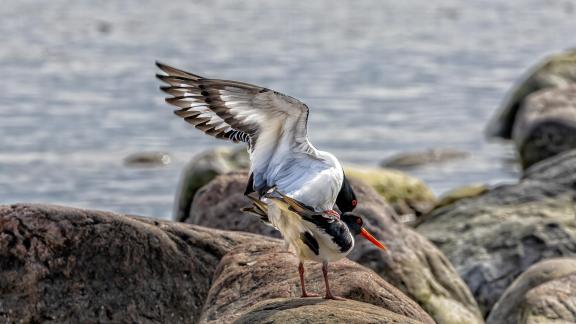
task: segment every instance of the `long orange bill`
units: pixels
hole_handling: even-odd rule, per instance
[[[361,228],[361,230],[360,234],[365,238],[375,245],[381,249],[387,250],[387,247],[380,242],[368,232],[365,228]]]

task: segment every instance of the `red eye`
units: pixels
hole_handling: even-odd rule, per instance
[[[352,200],[351,204],[352,202],[352,206],[356,206],[357,204],[357,200]]]

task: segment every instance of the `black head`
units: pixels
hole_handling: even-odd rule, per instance
[[[379,248],[384,250],[387,248],[373,236],[363,227],[364,223],[362,218],[359,215],[349,212],[341,215],[341,219],[347,226],[352,234],[355,236],[359,234],[368,240],[373,244]]]
[[[349,212],[341,214],[341,220],[347,225],[351,232],[354,236],[359,235],[363,226],[363,220],[359,215]]]
[[[342,186],[337,197],[336,204],[338,208],[342,213],[351,212],[356,207],[357,203],[357,199],[355,194],[350,184],[345,175],[344,176]]]

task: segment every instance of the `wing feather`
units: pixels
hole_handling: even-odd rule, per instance
[[[301,151],[310,152],[307,133],[308,106],[294,98],[266,88],[238,81],[211,79],[206,78],[157,62],[157,66],[165,73],[156,76],[162,81],[169,85],[161,87],[162,91],[172,96],[166,99],[166,102],[179,108],[175,113],[207,134],[236,141],[247,141],[253,151],[258,141],[259,135],[265,132],[267,128],[285,124],[289,121],[292,126],[292,146]]]

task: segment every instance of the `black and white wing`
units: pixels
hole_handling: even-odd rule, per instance
[[[258,140],[260,136],[265,134],[269,143],[261,146],[270,146],[274,140],[269,138],[289,135],[292,140],[292,149],[309,153],[310,149],[307,137],[307,129],[308,107],[296,99],[269,89],[241,82],[225,80],[209,79],[156,62],[158,66],[165,74],[156,75],[161,80],[169,85],[160,88],[172,97],[166,98],[166,102],[177,107],[176,114],[207,134],[219,138],[248,143],[252,154],[258,145]],[[257,154],[264,159],[271,147],[263,148],[263,154]],[[282,125],[286,129],[282,129],[283,134],[278,133]]]

